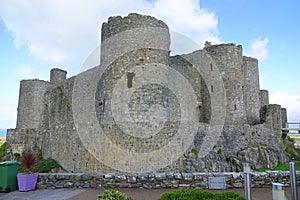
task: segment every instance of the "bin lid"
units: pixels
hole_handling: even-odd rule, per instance
[[[0,166],[4,166],[15,165],[19,165],[19,162],[17,161],[6,161],[4,162],[0,162]]]
[[[275,182],[273,182],[272,185],[274,190],[283,190],[284,184]]]

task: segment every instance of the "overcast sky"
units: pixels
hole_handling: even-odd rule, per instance
[[[133,12],[150,15],[162,20],[168,24],[170,30],[184,35],[197,43],[202,48],[205,41],[210,41],[214,44],[221,43],[234,43],[243,45],[244,55],[259,58],[260,80],[261,89],[268,89],[270,93],[270,102],[280,104],[288,109],[288,115],[289,121],[300,121],[300,88],[299,69],[300,57],[299,52],[300,38],[300,3],[296,0],[187,0],[122,0],[118,1],[100,0],[29,0],[25,1],[13,0],[0,0],[0,128],[15,128],[17,111],[17,106],[20,80],[37,78],[49,81],[49,72],[51,68],[56,67],[68,70],[68,77],[75,75],[79,72],[85,59],[99,45],[101,24],[107,20],[109,16],[114,16],[118,15],[125,16]]]

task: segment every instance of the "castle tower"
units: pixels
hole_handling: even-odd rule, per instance
[[[60,83],[65,80],[66,80],[66,78],[67,72],[61,69],[56,68],[52,68],[54,69],[51,69],[50,74],[50,82],[53,83]]]
[[[23,129],[27,128],[29,129],[34,128],[38,128],[45,108],[44,99],[44,95],[47,89],[50,85],[50,83],[45,81],[34,79],[36,80],[22,80],[20,84],[19,101],[18,106],[17,123],[16,128],[19,129]]]
[[[235,44],[222,44],[220,45],[207,45],[204,49],[210,54],[216,65],[219,69],[222,76],[226,93],[227,101],[227,114],[225,123],[229,125],[246,124],[247,122],[246,114],[245,110],[243,90],[244,79],[242,48],[240,45],[236,46]]]
[[[286,128],[287,126],[287,121],[288,123],[287,118],[287,109],[285,108],[281,108],[282,123],[282,128]]]
[[[100,62],[102,66],[108,66],[114,61],[121,56],[131,51],[148,48],[149,49],[156,49],[166,51],[163,54],[169,55],[170,40],[170,36],[168,27],[165,23],[150,16],[146,16],[132,13],[125,17],[110,17],[107,23],[102,23],[101,40],[101,51]]]
[[[267,123],[273,131],[277,139],[281,139],[282,135],[282,116],[281,112],[282,110],[280,105],[276,104],[270,104],[268,107],[270,114],[267,118]]]
[[[258,60],[254,58],[244,56],[243,58],[243,62],[242,69],[240,69],[244,71],[244,85],[242,86],[244,91],[244,97],[247,120],[249,124],[256,124],[260,122],[260,118],[259,114],[260,108],[260,96],[259,77],[258,64]]]
[[[268,90],[260,90],[260,103],[261,107],[264,106],[269,105],[269,94]]]

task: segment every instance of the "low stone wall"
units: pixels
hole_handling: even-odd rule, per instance
[[[143,188],[147,189],[166,188],[199,188],[208,189],[208,177],[225,177],[226,183],[226,188],[239,188],[244,187],[244,174],[235,172],[213,173],[197,172],[195,173],[149,173],[127,174],[118,174],[114,173],[106,174],[95,174],[73,173],[40,173],[37,185],[37,187],[42,189],[49,188],[116,188]],[[273,171],[271,172],[258,172],[252,173],[252,187],[258,188],[263,187],[271,187],[273,182],[279,182],[289,186],[289,172],[277,171]],[[300,171],[296,173],[297,181],[297,185],[300,185]]]

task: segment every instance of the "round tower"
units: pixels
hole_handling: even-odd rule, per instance
[[[244,79],[243,62],[242,49],[242,45],[228,44],[223,44],[219,45],[208,45],[204,48],[211,56],[216,65],[219,69],[224,83],[224,87],[226,92],[227,102],[226,119],[225,124],[230,125],[243,124],[247,123],[245,108],[243,91]],[[213,93],[213,84],[211,87]]]
[[[273,130],[274,133],[276,138],[279,139],[281,139],[282,135],[282,117],[281,113],[282,109],[281,110],[281,105],[275,104],[270,104],[268,107],[270,114],[267,118],[267,122],[270,126],[271,130]]]
[[[249,124],[256,124],[260,122],[260,118],[259,114],[260,108],[260,96],[259,77],[258,64],[258,60],[254,58],[244,56],[243,59],[243,64],[242,69],[244,72],[244,86],[243,84],[244,97],[247,120]]]
[[[142,49],[153,49],[164,50],[163,54],[169,55],[170,40],[170,36],[168,26],[162,21],[150,16],[146,16],[138,14],[130,14],[125,17],[116,16],[118,17],[110,17],[107,23],[102,23],[101,40],[101,49],[100,62],[102,66],[108,66],[114,61],[121,56],[131,51]]]
[[[287,121],[288,123],[287,118],[287,109],[285,108],[281,108],[282,123],[282,127],[285,128],[287,128]]]
[[[19,101],[18,105],[17,124],[16,128],[18,129],[31,128],[38,128],[45,108],[44,98],[43,98],[45,93],[47,89],[50,85],[50,83],[45,81],[39,80],[35,79],[37,80],[22,80],[20,84]]]
[[[260,90],[260,103],[261,107],[264,106],[270,105],[269,104],[269,94],[268,90]]]

